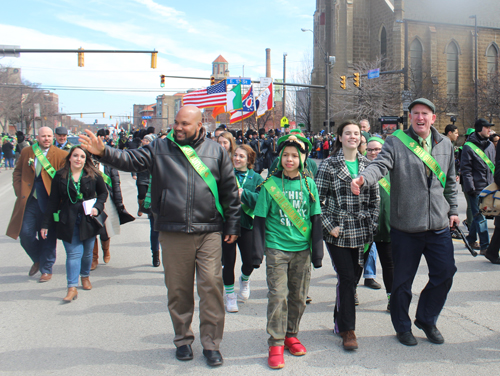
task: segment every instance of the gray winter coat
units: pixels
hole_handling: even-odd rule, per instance
[[[487,164],[474,152],[470,146],[464,145],[462,149],[462,153],[460,167],[463,180],[463,191],[469,194],[477,195],[487,186],[493,182],[493,174]],[[495,148],[492,142],[486,139],[481,138],[476,131],[475,133],[471,134],[467,141],[477,145],[486,155],[493,164],[495,160]]]
[[[392,136],[387,139],[378,157],[360,174],[366,180],[363,189],[375,184],[390,171],[391,172],[390,219],[391,227],[401,231],[412,233],[434,230],[439,230],[449,226],[449,216],[458,215],[457,200],[457,188],[454,159],[454,151],[451,142],[447,137],[443,137],[435,128],[431,126],[432,138],[432,147],[431,154],[438,163],[446,176],[446,183],[444,188],[433,172],[428,179],[424,162],[411,151],[397,138]],[[411,127],[404,132],[418,142],[418,137]]]

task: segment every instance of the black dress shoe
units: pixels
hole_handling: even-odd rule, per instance
[[[192,360],[193,358],[193,354],[192,350],[191,345],[183,345],[176,348],[176,357],[178,360],[185,361]]]
[[[219,366],[223,364],[223,359],[221,353],[217,350],[203,350],[203,354],[206,358],[207,360],[207,364],[210,366]]]
[[[364,286],[373,289],[381,289],[381,285],[376,281],[372,278],[366,278],[364,281]]]
[[[431,325],[425,324],[417,320],[413,321],[417,327],[418,328],[424,331],[429,341],[436,344],[440,344],[444,343],[444,339],[440,332],[435,325]]]
[[[489,260],[491,263],[496,264],[500,264],[500,257],[498,255],[494,256],[491,255],[487,253],[485,254],[485,258]]]
[[[397,337],[400,343],[407,346],[414,346],[418,344],[417,340],[416,340],[411,331],[407,331],[409,332],[399,332],[397,333]]]

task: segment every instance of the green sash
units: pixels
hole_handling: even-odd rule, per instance
[[[392,134],[395,136],[428,166],[431,171],[436,175],[438,179],[441,183],[444,188],[446,184],[446,175],[441,169],[437,161],[414,140],[401,130],[397,130]]]
[[[149,179],[148,189],[144,200],[144,205],[143,205],[145,209],[149,209],[151,205],[151,197],[152,177],[150,174]]]
[[[194,169],[206,183],[214,196],[216,207],[224,220],[223,210],[219,200],[218,189],[216,181],[208,167],[205,165],[197,155],[195,150],[191,146],[187,145],[182,146],[177,143],[172,136],[173,130],[166,137],[178,146]]]
[[[51,178],[55,177],[56,171],[45,156],[39,146],[36,142],[32,147],[34,153],[38,160]]]
[[[272,178],[270,178],[264,185],[264,186],[271,196],[303,236],[310,242],[311,233],[311,229],[310,224],[305,221],[296,210]]]
[[[251,217],[253,220],[255,216],[254,214],[254,210],[252,209],[248,206],[242,202],[241,203],[241,207],[244,212],[250,217]],[[236,179],[236,180],[238,188],[242,188],[237,178]],[[245,182],[244,180],[243,184]],[[246,181],[246,178],[245,179]]]
[[[390,183],[385,177],[379,180],[379,185],[386,191],[388,195],[390,195],[390,191],[391,187]]]
[[[112,187],[112,182],[110,177],[103,172],[102,171],[102,176],[105,183],[110,187]]]
[[[466,145],[470,147],[487,165],[490,169],[493,174],[494,174],[495,170],[495,166],[494,165],[485,153],[476,145],[471,142],[467,142],[463,145]]]

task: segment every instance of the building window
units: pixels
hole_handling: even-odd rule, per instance
[[[446,51],[447,55],[447,88],[448,108],[448,112],[456,113],[458,109],[458,48],[455,42],[451,42],[448,46]]]
[[[493,75],[497,73],[498,71],[498,52],[494,45],[490,45],[490,46],[487,51],[487,71],[489,75]]]
[[[380,36],[381,47],[380,48],[381,58],[384,59],[387,57],[387,35],[385,27],[382,27],[381,33]]]
[[[418,96],[421,96],[423,78],[422,73],[422,54],[423,50],[421,42],[417,38],[410,44],[411,74],[411,87],[414,94]]]

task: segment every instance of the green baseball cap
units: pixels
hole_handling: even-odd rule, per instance
[[[432,110],[433,113],[435,113],[435,105],[429,100],[425,98],[418,98],[411,103],[408,108],[408,111],[411,112],[411,110],[415,105],[420,104],[424,105],[428,107]]]

